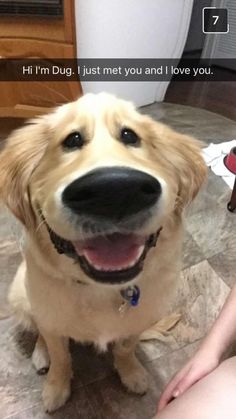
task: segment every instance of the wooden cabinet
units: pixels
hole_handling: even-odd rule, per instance
[[[6,17],[0,15],[0,58],[41,58],[45,59],[62,58],[76,58],[75,16],[74,9],[74,0],[64,0],[64,17],[37,17],[31,16],[27,17],[17,16]],[[1,101],[0,102],[0,116],[29,117],[38,114],[48,112],[51,108],[63,103],[74,100],[82,94],[80,82],[34,81],[21,82],[15,81],[13,82],[0,82]]]

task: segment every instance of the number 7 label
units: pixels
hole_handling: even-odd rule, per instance
[[[219,18],[219,16],[213,16],[214,21],[213,24],[214,25],[216,25]]]
[[[228,14],[228,9],[226,8],[206,7],[202,9],[202,29],[203,33],[210,34],[221,34],[228,33],[229,31]]]

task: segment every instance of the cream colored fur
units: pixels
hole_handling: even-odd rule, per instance
[[[61,107],[52,114],[35,120],[29,125],[13,133],[0,157],[0,190],[3,201],[25,226],[25,260],[19,268],[9,292],[9,300],[19,320],[27,327],[38,328],[39,338],[33,356],[33,364],[40,370],[50,365],[43,392],[43,399],[46,410],[53,411],[63,405],[70,395],[70,384],[72,373],[68,339],[72,338],[80,342],[91,342],[104,351],[109,343],[113,343],[114,363],[122,381],[129,390],[139,393],[145,392],[147,387],[147,374],[135,356],[135,345],[140,333],[171,311],[180,268],[181,257],[182,211],[197,193],[206,175],[206,169],[200,154],[200,145],[196,140],[177,133],[137,112],[131,104],[106,94],[87,95],[75,102]],[[73,219],[69,220],[60,200],[60,193],[64,186],[95,167],[120,165],[148,172],[161,182],[163,191],[159,204],[149,222],[140,232],[149,235],[163,227],[155,248],[151,249],[147,255],[142,273],[131,282],[137,283],[141,291],[140,304],[136,307],[129,307],[122,315],[119,310],[123,300],[120,294],[120,286],[101,285],[87,277],[79,267],[67,256],[58,254],[51,243],[47,230],[37,214],[37,205],[41,207],[48,223],[58,234],[71,241],[84,233],[76,231]],[[60,144],[71,131],[81,129],[86,132],[88,143],[83,150],[73,153],[64,153]],[[117,140],[118,131],[120,126],[128,126],[136,131],[142,140],[139,148],[126,147]]]

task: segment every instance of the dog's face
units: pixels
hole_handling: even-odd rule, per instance
[[[58,108],[54,113],[38,119],[28,126],[13,134],[1,156],[0,171],[1,192],[11,211],[32,231],[44,220],[50,232],[51,239],[58,250],[79,261],[78,268],[95,281],[106,283],[123,283],[136,277],[143,268],[144,260],[149,248],[155,240],[166,219],[170,217],[179,217],[184,206],[193,199],[205,177],[206,169],[200,154],[199,144],[194,140],[174,132],[168,128],[138,113],[131,104],[107,94],[93,95],[89,94],[75,102]]]

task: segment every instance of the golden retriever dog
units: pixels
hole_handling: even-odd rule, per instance
[[[38,339],[32,356],[35,367],[41,373],[49,368],[42,395],[46,411],[53,411],[63,405],[70,396],[72,372],[71,359],[68,344],[70,338],[83,343],[90,342],[104,351],[110,343],[113,349],[114,364],[122,382],[129,391],[142,394],[147,390],[147,374],[135,355],[135,346],[141,332],[170,312],[180,269],[182,222],[183,210],[194,198],[206,176],[206,167],[201,156],[200,143],[189,137],[175,132],[169,128],[139,113],[132,104],[105,93],[95,95],[89,94],[72,103],[61,106],[52,113],[30,121],[28,125],[12,133],[0,157],[0,197],[25,227],[24,261],[19,268],[10,289],[9,300],[16,315],[25,326],[36,328],[38,332]]]

